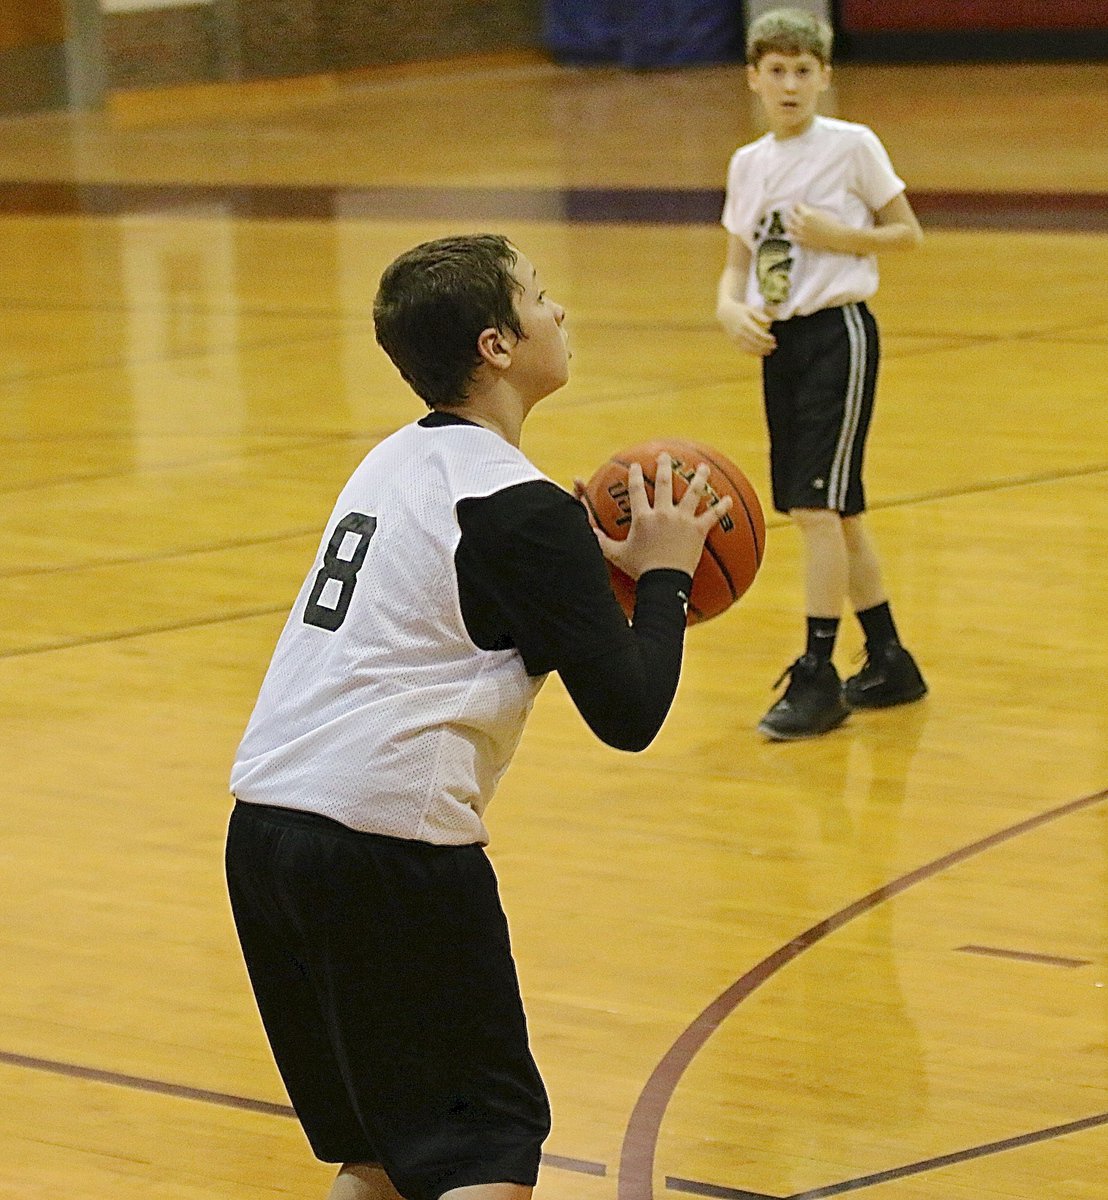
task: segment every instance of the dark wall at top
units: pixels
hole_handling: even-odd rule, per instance
[[[104,15],[107,72],[110,86],[126,88],[188,82],[274,78],[465,55],[537,48],[540,43],[540,0],[217,0],[213,3]]]
[[[858,31],[896,30],[907,31],[963,30],[996,31],[1014,29],[1099,29],[1108,24],[1108,8],[1103,0],[927,0],[927,4],[914,0],[839,0],[839,20],[844,29]]]
[[[901,60],[948,61],[994,59],[1099,59],[1108,56],[1108,0],[925,0],[837,0],[838,47],[844,56]]]
[[[0,0],[0,112],[18,112],[64,105],[66,98],[65,57],[66,22],[64,0]]]

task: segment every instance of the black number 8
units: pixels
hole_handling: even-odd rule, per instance
[[[324,553],[323,565],[318,572],[304,612],[303,623],[332,631],[337,630],[345,620],[352,598],[358,575],[377,525],[377,518],[359,513],[349,513],[337,524]],[[335,580],[342,585],[335,607],[329,608],[319,602],[325,587],[329,580]],[[348,532],[359,537],[350,558],[341,558],[338,553]]]

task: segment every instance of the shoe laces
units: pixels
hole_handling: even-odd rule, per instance
[[[785,680],[790,677],[799,660],[799,658],[784,669],[780,676],[775,681],[770,690],[777,690]]]
[[[855,679],[868,680],[874,677],[879,677],[883,675],[885,670],[885,655],[882,648],[874,652],[864,645],[853,657],[852,661],[864,663],[861,668],[854,677]]]
[[[796,669],[807,656],[802,655],[789,664],[781,674],[772,686],[771,690],[776,690],[788,677],[791,684],[791,678]]]

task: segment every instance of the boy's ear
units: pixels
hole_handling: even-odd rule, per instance
[[[481,360],[498,369],[503,369],[510,365],[512,347],[507,338],[497,329],[493,327],[485,328],[479,335],[477,342],[477,349]]]
[[[752,91],[756,90],[757,70],[757,66],[753,64],[747,64],[746,69],[746,77],[748,86]]]

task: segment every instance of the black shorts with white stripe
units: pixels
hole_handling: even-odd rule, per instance
[[[850,517],[866,510],[862,475],[865,445],[873,409],[879,357],[879,338],[876,322],[865,303],[854,303],[771,324],[771,331],[778,342],[775,351],[763,360],[764,401],[770,438],[773,501],[776,511],[787,512],[795,508],[829,509]]]

